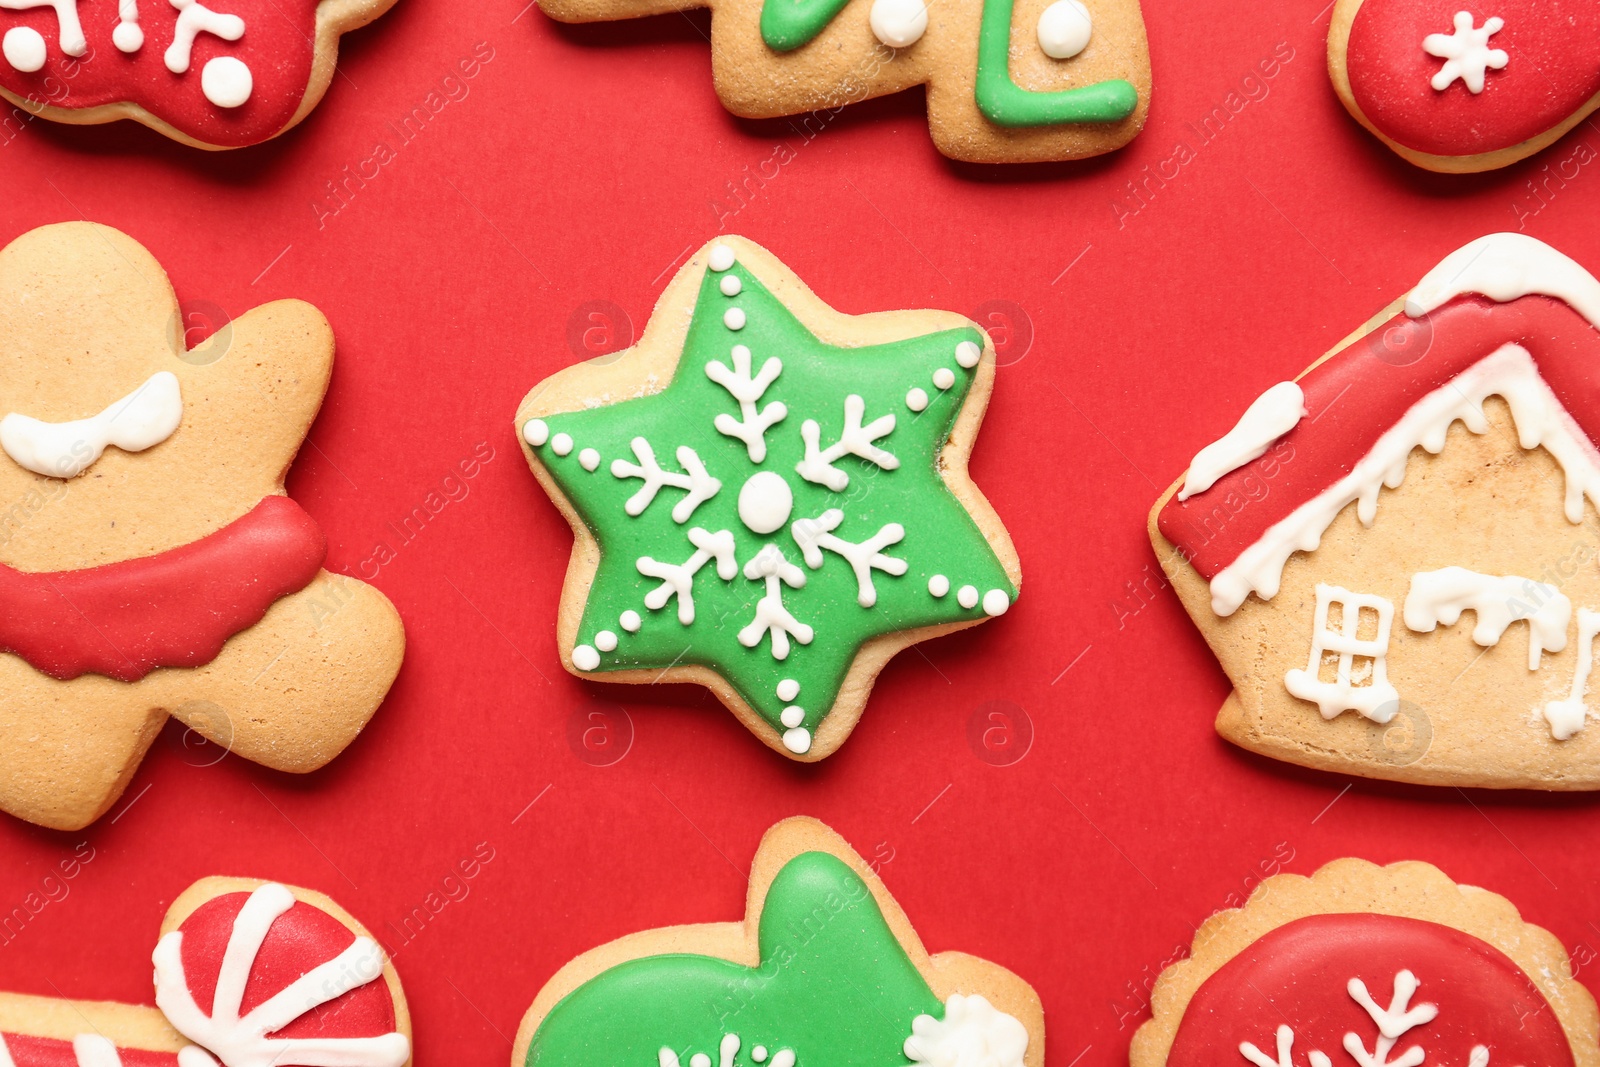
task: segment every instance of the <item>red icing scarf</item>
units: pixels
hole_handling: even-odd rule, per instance
[[[310,584],[326,555],[326,540],[312,518],[290,498],[272,495],[240,519],[194,543],[148,557],[75,571],[27,573],[0,564],[0,650],[15,653],[41,672],[65,681],[92,672],[130,683],[161,667],[199,667],[214,660],[229,637],[257,623],[275,601]]]

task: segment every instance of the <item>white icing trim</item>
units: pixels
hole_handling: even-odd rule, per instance
[[[68,480],[82,473],[112,445],[129,452],[143,451],[168,439],[182,422],[183,406],[178,379],[169,371],[155,373],[133,392],[115,401],[96,416],[67,422],[47,422],[12,412],[0,420],[0,446],[18,464],[36,474]]]
[[[201,76],[202,91],[207,100],[218,108],[227,109],[238,108],[247,102],[253,93],[253,74],[246,64],[234,56],[219,56],[209,60],[202,69]]]
[[[1295,427],[1306,413],[1303,392],[1296,382],[1282,382],[1267,389],[1248,407],[1235,426],[1222,437],[1201,449],[1191,461],[1184,485],[1176,496],[1180,502],[1209,489],[1222,477],[1262,456],[1272,443]]]
[[[176,74],[186,73],[190,66],[194,41],[199,33],[209,33],[229,42],[239,40],[245,33],[246,25],[243,19],[235,15],[216,12],[206,6],[199,0],[170,0],[171,5],[179,12],[174,32],[174,38],[164,54],[164,61],[168,70]]]
[[[1472,610],[1477,620],[1471,636],[1479,646],[1495,646],[1511,623],[1525,619],[1529,623],[1528,669],[1538,670],[1542,651],[1559,652],[1565,648],[1572,611],[1571,601],[1554,587],[1516,576],[1493,576],[1454,566],[1414,575],[1403,609],[1405,625],[1418,633],[1433,632],[1439,623],[1453,627],[1465,610]]]
[[[1086,48],[1092,36],[1092,17],[1086,5],[1079,0],[1055,0],[1040,15],[1036,24],[1036,38],[1042,51],[1053,59],[1061,60],[1073,58]]]
[[[1567,740],[1583,729],[1586,723],[1587,709],[1585,701],[1593,663],[1593,641],[1600,633],[1600,612],[1581,607],[1578,612],[1577,654],[1571,691],[1567,700],[1549,702],[1543,710],[1543,715],[1551,729],[1552,737],[1559,741]]]
[[[675,453],[683,473],[665,471],[659,465],[648,441],[642,436],[631,440],[631,447],[639,463],[635,464],[622,459],[613,460],[610,468],[612,475],[618,479],[639,478],[645,483],[625,502],[624,509],[628,515],[637,517],[649,507],[661,487],[666,486],[685,490],[687,495],[676,504],[671,513],[674,521],[681,524],[690,518],[699,505],[717,494],[722,483],[710,475],[695,451],[687,446],[679,446]],[[538,420],[533,420],[524,429],[525,436]]]
[[[869,12],[869,25],[875,37],[886,46],[893,49],[906,48],[920,40],[928,27],[928,12],[922,0],[874,0]]]
[[[850,394],[844,400],[845,422],[839,440],[825,450],[820,448],[820,425],[814,420],[807,419],[802,425],[801,433],[805,446],[805,456],[796,466],[796,471],[807,481],[825,486],[836,493],[842,491],[849,485],[849,474],[834,466],[834,462],[850,454],[873,463],[885,470],[898,469],[898,458],[872,443],[894,431],[896,420],[894,413],[883,415],[863,427],[865,404],[860,395]]]
[[[1478,238],[1449,255],[1421,279],[1406,301],[1405,314],[1418,319],[1461,295],[1478,294],[1498,302],[1509,302],[1528,295],[1543,295],[1564,301],[1600,329],[1600,283],[1576,261],[1537,239],[1522,233],[1502,232]]]
[[[0,0],[0,9],[13,10],[29,10],[41,7],[53,8],[58,24],[58,42],[64,54],[74,57],[82,57],[88,52],[88,44],[83,31],[77,8],[77,0]]]
[[[904,559],[883,555],[881,549],[899,542],[905,537],[904,527],[898,523],[885,524],[875,535],[860,543],[851,543],[834,536],[832,532],[844,521],[844,512],[839,509],[828,509],[815,519],[803,518],[791,524],[791,534],[801,552],[807,566],[814,570],[821,568],[824,562],[823,550],[833,552],[848,562],[858,582],[858,604],[865,609],[875,606],[877,596],[871,573],[874,568],[896,576],[905,575],[908,566]]]
[[[1442,92],[1459,78],[1470,92],[1476,95],[1483,91],[1487,69],[1504,69],[1509,57],[1504,50],[1489,47],[1488,38],[1504,28],[1504,20],[1498,17],[1488,17],[1481,28],[1474,28],[1474,17],[1469,11],[1461,10],[1454,15],[1452,33],[1432,33],[1423,38],[1422,47],[1427,54],[1447,60],[1430,81],[1433,90]]]
[[[782,584],[798,589],[806,584],[806,575],[801,569],[789,563],[775,544],[768,543],[744,567],[744,576],[751,580],[765,580],[765,593],[757,603],[753,620],[738,633],[737,640],[747,648],[755,648],[766,634],[771,634],[771,652],[775,660],[785,660],[790,652],[789,636],[804,645],[810,644],[815,634],[811,626],[798,622],[784,606],[782,600]]]
[[[48,47],[44,38],[37,30],[27,26],[14,26],[6,31],[0,42],[0,53],[12,68],[22,73],[35,73],[44,67],[48,59]]]
[[[904,1041],[903,1052],[913,1063],[927,1067],[1023,1067],[1029,1036],[1027,1029],[1018,1019],[996,1008],[982,995],[964,996],[956,992],[946,1000],[943,1020],[927,1014],[918,1015],[912,1022],[912,1034]]]
[[[1574,524],[1581,522],[1585,497],[1600,507],[1600,454],[1537,372],[1532,356],[1522,347],[1509,343],[1418,401],[1374,445],[1346,476],[1275,524],[1210,581],[1213,611],[1219,616],[1231,615],[1252,592],[1269,601],[1279,590],[1283,568],[1295,552],[1316,550],[1327,528],[1348,503],[1357,502],[1360,522],[1369,527],[1375,518],[1380,488],[1398,488],[1403,482],[1411,452],[1419,446],[1436,455],[1443,449],[1450,426],[1459,419],[1473,433],[1482,434],[1489,428],[1482,404],[1492,395],[1501,396],[1509,405],[1520,446],[1527,451],[1542,445],[1565,471],[1565,516]]]
[[[772,425],[786,417],[788,408],[781,401],[774,401],[758,412],[756,404],[770,385],[782,373],[782,361],[776,357],[766,358],[759,372],[752,376],[752,354],[748,346],[734,345],[731,351],[732,369],[717,359],[707,362],[705,369],[707,376],[728,391],[740,405],[741,418],[737,419],[726,413],[718,414],[714,420],[715,429],[724,434],[745,442],[750,462],[759,464],[764,461],[766,453],[764,434]]]
[[[1239,1052],[1256,1067],[1293,1067],[1292,1050],[1294,1035],[1292,1028],[1285,1024],[1280,1024],[1276,1031],[1276,1059],[1270,1058],[1251,1042],[1245,1041],[1239,1045]],[[1331,1059],[1324,1053],[1313,1049],[1308,1052],[1308,1062],[1314,1067],[1331,1067]]]
[[[402,1067],[410,1057],[410,1041],[398,1031],[376,1037],[284,1039],[266,1037],[322,1005],[383,977],[384,953],[370,938],[360,937],[336,957],[317,966],[241,1017],[239,1008],[257,956],[272,924],[295,904],[294,896],[282,885],[268,884],[254,890],[234,921],[217,979],[211,1012],[203,1011],[194,1001],[183,966],[181,950],[183,932],[174,930],[161,939],[153,955],[157,1005],[180,1034],[213,1052],[226,1067],[271,1067],[283,1063],[321,1064],[327,1067]]]
[[[688,626],[694,622],[695,611],[692,595],[692,584],[695,574],[708,562],[715,558],[718,576],[729,582],[738,574],[733,534],[725,529],[712,534],[699,526],[687,531],[688,540],[698,549],[681,565],[662,563],[648,556],[640,557],[636,562],[637,569],[644,575],[661,579],[663,583],[645,596],[644,603],[652,610],[660,610],[672,596],[678,597],[678,615],[681,625]]]
[[[1400,970],[1394,979],[1392,999],[1388,1009],[1378,1007],[1361,978],[1351,977],[1347,986],[1350,996],[1362,1006],[1379,1030],[1372,1051],[1368,1051],[1357,1034],[1350,1032],[1346,1033],[1343,1040],[1344,1049],[1363,1067],[1420,1067],[1426,1055],[1421,1045],[1415,1045],[1405,1051],[1399,1058],[1391,1060],[1389,1056],[1399,1039],[1416,1026],[1425,1024],[1437,1017],[1438,1007],[1428,1002],[1410,1009],[1410,1000],[1420,984],[1410,970]]]
[[[1398,693],[1386,678],[1386,657],[1394,610],[1393,603],[1383,597],[1355,593],[1342,587],[1319,583],[1316,587],[1316,603],[1308,667],[1292,669],[1285,675],[1285,687],[1293,696],[1317,704],[1323,717],[1330,720],[1351,709],[1376,723],[1389,723],[1398,709]],[[1375,610],[1378,618],[1377,634],[1370,641],[1358,638],[1361,609]],[[1320,672],[1325,652],[1338,655],[1335,679],[1331,682],[1321,681]],[[1358,677],[1352,663],[1356,657],[1371,659],[1370,674],[1364,679]],[[1340,603],[1342,616],[1339,630],[1328,628],[1329,607]],[[1353,684],[1365,679],[1366,685]]]

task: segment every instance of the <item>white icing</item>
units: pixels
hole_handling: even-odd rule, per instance
[[[719,287],[724,296],[731,297],[738,295],[742,290],[742,280],[736,275],[726,275],[720,280]]]
[[[1316,586],[1316,601],[1311,648],[1307,668],[1290,670],[1285,677],[1285,686],[1291,695],[1317,704],[1324,719],[1331,719],[1350,709],[1377,723],[1389,723],[1398,709],[1398,693],[1386,678],[1386,657],[1394,610],[1391,601],[1378,596],[1358,594],[1338,586],[1320,583]],[[1377,632],[1371,640],[1358,638],[1362,609],[1373,611],[1377,617]],[[1320,670],[1326,654],[1338,657],[1334,681],[1321,681]],[[1330,605],[1339,603],[1343,612],[1339,630],[1330,629],[1328,619]],[[1359,669],[1354,662],[1357,657],[1369,661]]]
[[[781,680],[776,687],[776,694],[779,699],[786,702],[792,701],[797,697],[801,687],[797,680],[791,678]]]
[[[732,331],[742,330],[746,324],[746,313],[740,308],[728,308],[724,313],[723,319],[725,327]]]
[[[786,481],[775,472],[762,470],[752,474],[741,489],[738,499],[738,513],[741,520],[752,532],[762,535],[770,534],[782,527],[789,520],[793,503],[792,491]]]
[[[118,49],[126,54],[138,51],[144,43],[144,34],[139,24],[138,0],[119,0],[119,23],[113,31],[113,42]]]
[[[601,457],[598,451],[593,448],[585,448],[579,454],[579,464],[586,470],[592,472],[597,469],[601,461]]]
[[[801,726],[804,721],[805,713],[802,707],[791,705],[783,709],[780,718],[783,725],[787,728],[793,728]]]
[[[384,953],[372,939],[361,936],[335,958],[317,965],[241,1017],[240,1008],[259,951],[273,923],[296,903],[293,896],[284,886],[268,884],[254,890],[235,919],[218,974],[210,1012],[203,1010],[193,998],[181,956],[182,930],[162,936],[153,956],[157,1005],[178,1033],[213,1053],[226,1067],[271,1067],[283,1063],[337,1064],[341,1067],[402,1067],[410,1057],[410,1040],[398,1032],[366,1038],[271,1038],[267,1037],[349,991],[383,978]]]
[[[1474,16],[1464,9],[1456,13],[1453,20],[1453,34],[1433,33],[1423,38],[1422,47],[1428,54],[1446,61],[1429,82],[1434,90],[1443,91],[1459,77],[1470,92],[1476,95],[1483,91],[1487,69],[1504,69],[1509,57],[1504,50],[1489,48],[1488,38],[1503,29],[1504,21],[1498,17],[1488,17],[1481,28],[1474,28]]]
[[[22,73],[33,73],[43,68],[47,59],[47,45],[43,36],[31,27],[20,26],[9,29],[0,42],[0,52],[12,68]]]
[[[875,568],[896,576],[906,574],[907,564],[903,559],[883,555],[881,549],[903,540],[906,531],[900,523],[887,523],[872,537],[858,543],[851,543],[834,536],[833,531],[843,522],[844,514],[841,509],[828,509],[815,519],[801,519],[791,525],[791,534],[810,569],[819,569],[824,563],[824,550],[837,554],[849,563],[858,581],[858,604],[865,609],[874,606],[877,596],[870,572]]]
[[[1414,575],[1403,609],[1403,618],[1408,628],[1417,632],[1432,632],[1437,624],[1454,625],[1465,610],[1473,610],[1477,621],[1471,636],[1478,645],[1486,647],[1496,645],[1510,624],[1524,618],[1529,624],[1528,668],[1533,671],[1539,668],[1542,651],[1561,652],[1567,645],[1567,629],[1572,611],[1570,600],[1553,587],[1515,576],[1491,576],[1455,566]]]
[[[711,1060],[710,1056],[704,1053],[697,1053],[691,1056],[690,1063],[691,1067],[711,1067]]]
[[[710,475],[694,450],[687,446],[679,446],[675,454],[682,469],[682,473],[663,470],[658,464],[652,448],[644,437],[636,437],[630,443],[638,464],[619,459],[612,461],[611,472],[617,479],[640,478],[644,483],[624,505],[625,513],[635,517],[643,513],[653,501],[658,491],[664,486],[686,490],[686,496],[677,502],[671,513],[674,521],[680,524],[686,522],[700,505],[720,491],[721,482]]]
[[[1443,449],[1450,426],[1459,419],[1473,433],[1482,434],[1489,428],[1482,404],[1493,394],[1506,400],[1523,450],[1543,446],[1565,471],[1565,515],[1571,523],[1581,522],[1585,496],[1600,507],[1600,454],[1539,376],[1530,354],[1518,345],[1506,345],[1419,400],[1371,448],[1350,473],[1279,521],[1210,581],[1213,611],[1220,616],[1231,615],[1252,592],[1269,601],[1279,589],[1283,567],[1295,551],[1315,551],[1329,525],[1346,505],[1357,501],[1359,521],[1368,526],[1374,521],[1381,487],[1396,488],[1403,483],[1410,454],[1418,445],[1434,455]]]
[[[975,586],[969,584],[961,587],[957,593],[957,600],[960,606],[965,609],[973,609],[979,602],[980,596]]]
[[[951,995],[945,1004],[944,1019],[925,1014],[918,1015],[913,1021],[911,1035],[904,1041],[904,1053],[913,1063],[930,1067],[1022,1067],[1029,1040],[1028,1030],[1018,1019],[996,1008],[982,995],[964,996],[958,993]]]
[[[551,441],[552,451],[558,456],[564,457],[570,453],[574,446],[573,438],[568,434],[563,432],[555,434]]]
[[[1567,700],[1548,702],[1543,712],[1554,739],[1561,741],[1569,739],[1585,727],[1587,710],[1585,702],[1593,661],[1593,641],[1600,632],[1600,612],[1580,607],[1578,614],[1577,654],[1571,691]]]
[[[791,636],[801,644],[810,644],[814,635],[812,627],[797,621],[782,604],[782,584],[798,589],[806,583],[804,571],[788,562],[775,544],[768,543],[745,565],[744,574],[747,579],[765,581],[765,593],[757,603],[753,620],[737,634],[738,641],[747,648],[754,648],[770,632],[772,656],[777,660],[786,660],[790,649],[789,640]]]
[[[630,633],[638,632],[642,625],[642,619],[637,611],[630,609],[621,613],[619,623],[623,630]]]
[[[203,95],[215,106],[225,109],[233,109],[241,106],[249,100],[253,91],[253,76],[248,66],[234,56],[221,56],[209,60],[202,69],[201,82]]]
[[[955,357],[959,365],[968,369],[975,367],[981,358],[982,351],[978,345],[970,341],[962,341],[955,347]]]
[[[152,375],[143,385],[90,418],[58,423],[46,422],[12,412],[0,420],[0,446],[18,465],[41,475],[66,479],[82,474],[111,444],[129,453],[149,449],[169,438],[182,421],[183,407],[178,379],[170,372],[164,371]]]
[[[940,574],[936,574],[929,578],[928,586],[929,594],[937,598],[941,598],[948,594],[950,587],[950,582],[947,576]]]
[[[1036,33],[1040,49],[1053,59],[1069,59],[1081,53],[1088,44],[1092,34],[1092,18],[1088,9],[1080,0],[1056,0],[1041,13],[1037,23]]]
[[[752,1059],[759,1063],[764,1062],[767,1058],[768,1052],[764,1045],[756,1045],[751,1052]]]
[[[77,8],[77,0],[0,0],[0,9],[13,10],[29,10],[47,6],[54,10],[58,26],[58,43],[65,54],[75,57],[82,57],[88,52],[88,44],[83,31]]]
[[[816,421],[808,419],[802,425],[801,432],[805,447],[805,456],[796,466],[796,470],[807,481],[823,485],[836,492],[844,490],[849,484],[849,474],[834,466],[834,462],[849,453],[887,470],[898,469],[899,461],[895,456],[875,446],[873,442],[891,433],[895,427],[895,414],[886,414],[863,426],[865,402],[858,394],[847,395],[844,403],[845,425],[838,441],[824,450],[820,448],[820,426]]]
[[[215,12],[198,0],[170,0],[171,5],[179,12],[172,42],[164,53],[164,63],[173,74],[184,74],[190,67],[193,44],[199,33],[208,33],[228,41],[237,41],[244,35],[246,27],[244,21],[236,15]]]
[[[1527,234],[1503,232],[1482,236],[1450,254],[1423,277],[1406,300],[1405,313],[1416,319],[1465,294],[1478,294],[1498,302],[1509,302],[1528,295],[1544,295],[1564,301],[1600,329],[1600,282],[1574,260]]]
[[[548,441],[549,435],[548,423],[541,419],[532,419],[524,425],[523,434],[525,440],[534,447],[541,447]]]
[[[122,1067],[122,1060],[116,1047],[108,1038],[96,1033],[84,1033],[76,1036],[71,1040],[77,1067]]]
[[[575,667],[583,671],[593,671],[600,665],[600,655],[596,648],[587,644],[578,644],[572,651],[572,661]]]
[[[602,630],[595,635],[594,644],[597,650],[601,652],[609,652],[614,651],[618,644],[618,636],[615,632],[608,630]]]
[[[727,270],[735,264],[736,258],[734,250],[729,246],[720,243],[712,247],[708,259],[710,270],[719,273]]]
[[[926,391],[919,387],[914,387],[908,391],[905,402],[908,408],[914,412],[920,412],[926,409],[930,400]]]
[[[1009,609],[1011,602],[1009,595],[1004,590],[992,589],[984,594],[982,601],[983,609],[990,617],[1002,615]]]
[[[1253,1042],[1245,1041],[1240,1044],[1239,1050],[1244,1057],[1257,1067],[1294,1067],[1292,1057],[1293,1031],[1288,1025],[1280,1024],[1276,1031],[1276,1043],[1277,1059],[1268,1058]],[[1312,1049],[1308,1054],[1308,1062],[1314,1067],[1331,1067],[1331,1060],[1326,1054]]]
[[[935,370],[932,375],[933,384],[940,390],[944,391],[953,387],[956,379],[953,371],[946,367],[942,367]]]
[[[869,24],[876,38],[889,48],[898,49],[909,47],[922,37],[928,27],[928,15],[923,0],[874,0],[869,12]]]
[[[688,538],[697,550],[681,565],[662,563],[647,556],[637,559],[636,568],[644,575],[661,579],[663,583],[645,596],[644,601],[649,610],[659,610],[675,595],[678,599],[678,615],[681,625],[688,626],[694,622],[695,611],[692,595],[692,584],[695,574],[708,562],[715,560],[717,573],[724,581],[732,581],[738,574],[733,534],[726,530],[711,533],[698,526],[687,531]]]
[[[1238,422],[1227,434],[1200,450],[1192,460],[1183,487],[1177,495],[1180,502],[1207,490],[1222,477],[1262,456],[1273,442],[1295,427],[1306,413],[1303,392],[1295,382],[1283,382],[1269,388],[1250,405]]]
[[[812,745],[812,734],[804,727],[795,727],[785,731],[781,739],[787,749],[796,754],[806,754]],[[792,1067],[795,1056],[791,1050],[783,1050],[772,1059],[773,1067]]]
[[[751,463],[762,463],[766,454],[764,432],[787,415],[787,407],[781,402],[775,401],[758,411],[756,405],[766,390],[782,371],[782,362],[775,356],[765,360],[759,372],[752,376],[752,353],[745,345],[734,345],[731,351],[732,369],[717,360],[710,361],[705,367],[707,376],[727,390],[740,405],[741,419],[736,419],[725,413],[716,415],[714,425],[719,432],[745,442]]]

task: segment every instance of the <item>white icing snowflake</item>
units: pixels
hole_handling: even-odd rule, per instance
[[[1488,47],[1489,37],[1503,29],[1505,21],[1498,17],[1487,18],[1482,27],[1474,28],[1474,18],[1469,11],[1458,11],[1453,18],[1454,32],[1450,34],[1434,33],[1423,38],[1422,47],[1428,54],[1446,61],[1430,82],[1436,91],[1444,91],[1459,77],[1470,92],[1476,95],[1484,91],[1486,69],[1504,69],[1509,61],[1505,50]]]

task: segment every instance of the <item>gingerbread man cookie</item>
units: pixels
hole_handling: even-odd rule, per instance
[[[1335,89],[1351,115],[1404,159],[1430,170],[1455,173],[1483,171],[1506,166],[1549,146],[1600,106],[1600,3],[1595,0],[1500,0],[1487,6],[1463,4],[1460,0],[1336,0],[1328,40],[1328,66]]]
[[[1262,882],[1242,908],[1218,913],[1198,928],[1190,957],[1166,970],[1153,988],[1151,1017],[1133,1037],[1130,1067],[1416,1067],[1424,1062],[1462,1067],[1596,1067],[1600,1062],[1600,1014],[1559,941],[1550,932],[1524,921],[1509,901],[1484,889],[1456,884],[1431,864],[1406,862],[1380,867],[1354,858],[1331,862],[1310,877],[1282,874]]]
[[[396,0],[5,0],[0,3],[0,95],[17,107],[40,117],[73,124],[93,124],[131,118],[185,144],[208,149],[236,148],[272,139],[300,122],[321,100],[333,76],[340,35],[372,22]]]
[[[801,124],[822,123],[847,104],[926,85],[930,130],[940,153],[974,163],[1080,159],[1118,149],[1138,135],[1146,118],[1151,82],[1146,36],[1138,0],[949,0],[933,6],[913,0],[539,0],[544,12],[566,23],[611,20],[704,6],[712,8],[712,58],[715,87],[726,108],[745,118],[765,118],[816,113]]]
[[[102,815],[122,792],[169,714],[235,754],[283,771],[306,772],[323,766],[355,738],[377,708],[399,669],[405,637],[394,607],[375,588],[321,570],[327,543],[313,519],[284,494],[283,479],[321,404],[331,370],[333,335],[319,311],[296,300],[263,305],[231,321],[227,339],[186,348],[177,300],[162,269],[145,249],[118,231],[84,222],[35,229],[0,252],[0,568],[0,809],[52,828],[80,828]]]
[[[540,992],[518,1030],[512,1067],[612,1067],[617,1064],[653,1064],[663,1067],[792,1067],[809,1064],[863,1067],[910,1063],[914,1067],[1041,1067],[1044,1054],[1043,1011],[1037,996],[1023,980],[993,963],[959,952],[928,953],[879,878],[843,840],[815,819],[791,818],[768,830],[752,866],[744,921],[672,927],[637,933],[586,953],[564,966]]]
[[[576,538],[558,616],[557,635],[564,665],[584,677],[629,682],[691,681],[706,685],[770,747],[798,759],[819,760],[841,745],[861,715],[875,677],[895,652],[913,643],[1003,615],[1017,595],[1021,571],[1008,534],[967,474],[967,462],[995,377],[988,337],[965,317],[945,312],[898,312],[846,317],[826,306],[766,250],[731,236],[697,252],[667,287],[638,346],[561,372],[537,386],[520,404],[515,423],[533,471],[571,524]]]
[[[170,907],[153,956],[156,1007],[0,993],[0,1064],[12,1067],[403,1067],[411,1063],[411,1025],[399,978],[385,954],[362,925],[330,899],[317,892],[249,879],[212,877],[190,886]]]
[[[1529,236],[1503,232],[1479,239],[1447,257],[1405,297],[1363,326],[1297,379],[1268,388],[1226,435],[1204,448],[1150,514],[1150,537],[1175,588],[1236,686],[1216,719],[1218,732],[1242,747],[1306,766],[1419,783],[1574,790],[1600,788],[1600,730],[1589,731],[1594,639],[1600,634],[1600,448],[1600,283],[1575,261]]]

